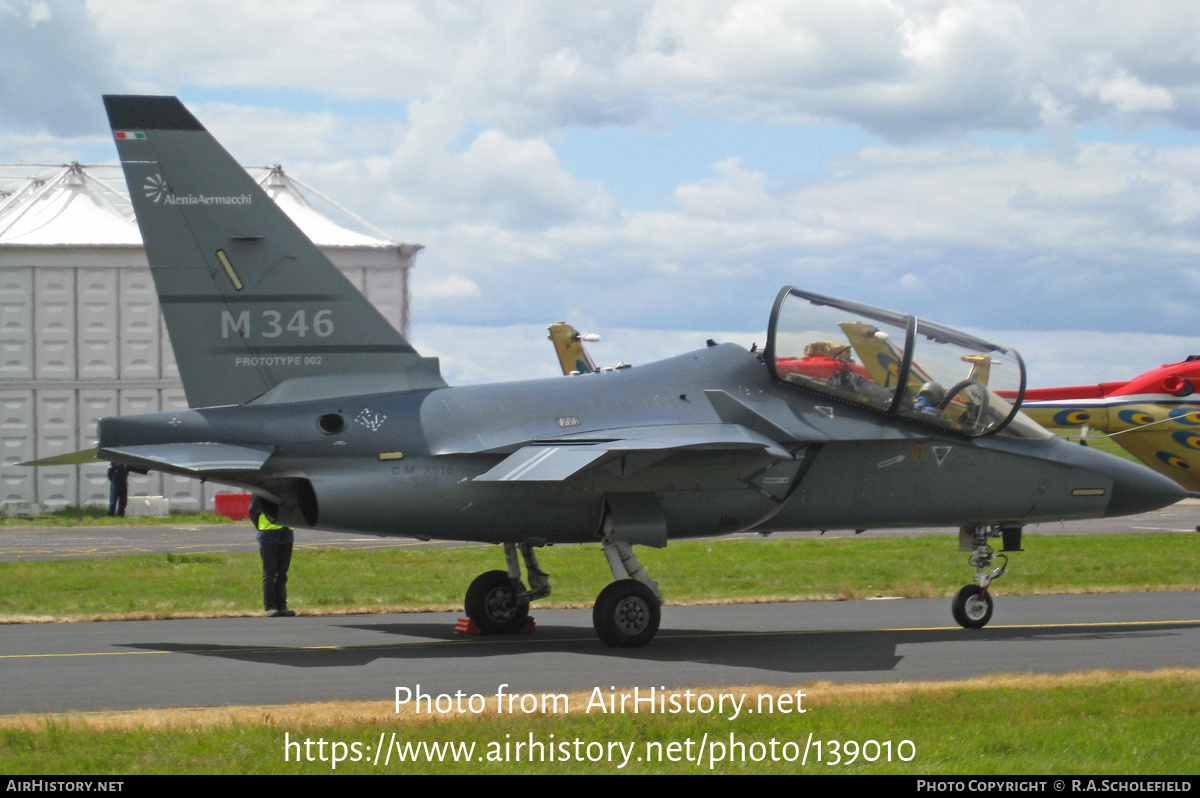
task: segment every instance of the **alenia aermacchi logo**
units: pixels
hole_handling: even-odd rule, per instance
[[[159,174],[155,174],[148,177],[143,184],[143,189],[145,196],[157,204],[162,201],[163,198],[169,194],[169,188],[164,178]]]
[[[173,206],[178,205],[249,205],[253,201],[249,193],[233,196],[214,196],[202,194],[176,195],[161,174],[156,173],[147,177],[143,184],[144,195],[154,203]]]

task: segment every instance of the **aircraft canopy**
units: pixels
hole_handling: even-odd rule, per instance
[[[772,312],[766,353],[768,366],[777,380],[893,415],[973,437],[994,434],[1011,426],[1008,434],[1024,437],[1043,437],[1050,435],[1018,411],[1025,387],[1025,367],[1017,352],[957,330],[911,316],[789,288],[781,290]]]

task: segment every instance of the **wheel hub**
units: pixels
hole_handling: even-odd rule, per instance
[[[616,614],[616,622],[623,631],[629,634],[636,634],[645,629],[649,621],[650,615],[649,609],[644,602],[634,597],[630,597],[621,602],[618,606]]]
[[[970,597],[965,603],[964,610],[967,616],[973,620],[978,620],[983,618],[987,613],[988,606],[986,602],[978,595]]]
[[[517,610],[517,603],[515,599],[515,594],[512,590],[501,587],[495,589],[488,594],[485,603],[486,612],[491,618],[497,621],[505,621],[513,618]]]

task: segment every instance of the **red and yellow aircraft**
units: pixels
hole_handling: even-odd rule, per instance
[[[1045,427],[1100,430],[1148,466],[1174,480],[1189,491],[1200,491],[1200,392],[1200,356],[1190,356],[1185,361],[1163,365],[1126,382],[1102,383],[1098,385],[1026,390],[1022,410]]]

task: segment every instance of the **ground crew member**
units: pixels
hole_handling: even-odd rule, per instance
[[[114,462],[108,468],[107,475],[110,485],[108,516],[115,516],[124,517],[126,512],[128,489],[128,479],[129,469],[125,465]]]
[[[256,494],[250,505],[250,517],[256,528],[262,563],[263,579],[262,583],[264,608],[268,617],[292,617],[296,612],[287,608],[287,576],[293,549],[294,536],[292,528],[274,523],[264,514],[260,498]]]

